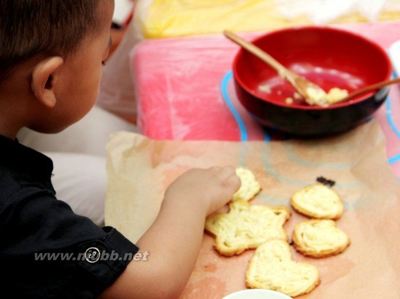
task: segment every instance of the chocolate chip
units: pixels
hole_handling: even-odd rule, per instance
[[[327,186],[332,187],[337,183],[333,180],[328,179],[322,176],[321,176],[317,178],[316,181],[322,184]]]

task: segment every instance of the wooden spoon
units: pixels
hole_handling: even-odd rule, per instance
[[[351,93],[345,98],[340,101],[340,102],[349,100],[354,98],[355,97],[365,94],[369,92],[374,91],[386,86],[394,84],[400,83],[400,78],[395,78],[397,79],[388,80],[376,83],[359,89],[354,91]]]
[[[276,70],[281,77],[289,82],[298,92],[305,100],[308,104],[313,105],[317,104],[319,105],[323,104],[327,104],[323,98],[326,94],[324,90],[320,87],[314,83],[299,75],[293,72],[288,69],[267,53],[256,46],[254,44],[243,39],[234,33],[229,31],[225,30],[224,35],[229,39],[240,46],[266,63]],[[321,95],[321,98],[315,99],[310,97],[310,91],[315,95]]]

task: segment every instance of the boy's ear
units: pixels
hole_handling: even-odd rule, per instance
[[[64,62],[63,58],[56,56],[45,59],[39,62],[34,68],[32,73],[32,77],[31,88],[33,93],[39,102],[49,108],[53,108],[56,104],[57,100],[54,88],[55,81],[57,80],[56,72],[60,66],[62,66]]]

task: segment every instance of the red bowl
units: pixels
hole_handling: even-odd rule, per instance
[[[317,27],[313,26],[280,30],[261,36],[252,42],[267,52],[288,68],[314,82],[327,91],[334,87],[346,89],[350,92],[371,84],[389,79],[391,76],[392,68],[389,57],[379,45],[359,35],[342,30],[325,27]],[[372,115],[382,104],[387,96],[389,89],[385,88],[348,101],[335,104],[328,107],[311,106],[303,102],[296,102],[292,104],[287,104],[285,99],[293,96],[295,89],[288,83],[279,77],[276,71],[253,55],[241,49],[234,59],[233,69],[236,89],[240,103],[262,124],[273,129],[300,136],[318,136],[342,132],[350,129],[370,119]]]

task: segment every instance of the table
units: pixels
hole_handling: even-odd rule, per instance
[[[271,138],[270,134],[252,120],[237,100],[232,84],[231,64],[238,47],[221,36],[212,36],[181,39],[147,40],[140,43],[131,54],[131,64],[138,107],[138,124],[144,135],[156,139],[197,140],[264,140],[268,142]],[[398,87],[393,87],[389,98],[376,115],[387,138],[387,148],[388,160],[395,174],[400,176],[400,95]],[[400,39],[400,22],[385,23],[346,25],[335,26],[359,33],[378,42],[382,47],[387,48],[394,42]],[[249,39],[257,34],[248,34]]]

